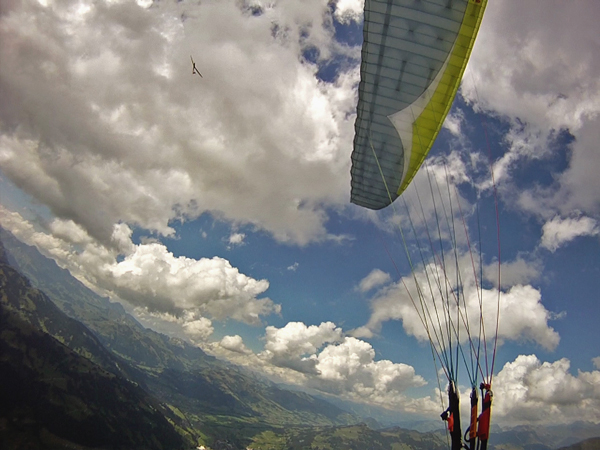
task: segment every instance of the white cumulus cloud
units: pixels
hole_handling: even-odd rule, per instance
[[[600,371],[585,372],[579,371],[575,377],[570,372],[570,361],[565,358],[552,362],[542,362],[534,355],[520,355],[512,362],[507,363],[494,379],[494,392],[493,415],[504,423],[512,425],[560,423],[568,423],[580,420],[600,423]]]
[[[210,320],[204,317],[199,318],[190,320],[183,323],[183,327],[185,334],[195,342],[208,340],[213,333],[214,329]]]
[[[500,345],[504,340],[534,342],[549,350],[556,348],[560,339],[559,334],[547,323],[554,317],[542,304],[540,291],[529,285],[516,285],[507,290],[498,292],[496,288],[482,289],[475,284],[472,269],[461,272],[461,291],[460,307],[457,307],[456,295],[457,289],[455,272],[449,265],[445,270],[432,263],[421,270],[379,290],[371,300],[371,315],[367,323],[353,332],[355,336],[369,337],[380,330],[383,323],[390,320],[400,320],[406,332],[422,341],[428,341],[430,336],[436,346],[441,350],[445,345],[440,336],[450,329],[460,331],[460,337],[463,342],[467,340],[466,324],[468,324],[472,338],[476,340],[479,333],[480,311],[483,311],[482,318],[488,344],[492,342],[495,335],[497,312],[499,308],[500,318],[498,332],[498,338]],[[471,262],[468,255],[463,255],[458,259],[462,267],[470,268]],[[456,339],[456,331],[452,331],[452,339]]]
[[[244,245],[245,243],[244,239],[246,238],[246,234],[244,233],[233,233],[229,236],[228,240],[228,244],[227,249],[232,249],[233,247],[240,246]]]
[[[424,379],[415,373],[414,368],[408,365],[387,360],[375,360],[375,351],[369,343],[355,338],[344,336],[341,329],[331,322],[308,326],[300,322],[292,322],[279,329],[272,326],[267,327],[266,331],[264,351],[258,355],[263,362],[263,371],[265,363],[288,370],[278,374],[283,377],[294,378],[290,371],[302,374],[301,379],[296,378],[297,382],[309,387],[357,401],[392,407],[405,408],[413,402],[404,395],[407,389],[424,385]]]
[[[245,345],[241,336],[237,335],[231,336],[224,336],[219,343],[220,347],[221,347],[232,352],[243,354],[247,354],[251,352]]]
[[[375,361],[375,351],[369,343],[349,336],[342,343],[327,345],[318,356],[318,363],[316,367],[320,376],[311,378],[309,385],[334,393],[343,393],[348,397],[358,401],[367,401],[371,403],[390,406],[394,405],[399,406],[407,401],[403,394],[408,388],[421,386],[426,384],[423,378],[415,374],[414,368],[408,365],[384,360]]]
[[[307,326],[300,322],[290,322],[282,328],[271,326],[266,327],[265,345],[262,356],[273,364],[278,366],[290,368],[301,372],[312,373],[317,373],[316,367],[317,361],[315,357],[316,351],[326,343],[342,341],[342,330],[338,328],[331,322],[325,322],[317,326],[313,325]]]
[[[364,0],[337,0],[335,13],[337,20],[341,23],[348,23],[352,21],[357,22],[362,22],[364,13]]]
[[[542,236],[540,246],[554,252],[563,245],[581,236],[596,236],[600,234],[600,229],[596,220],[589,217],[582,216],[575,218],[562,218],[556,215],[553,219],[545,223],[542,229]]]
[[[154,242],[136,245],[130,241],[131,230],[124,224],[115,226],[110,249],[102,246],[91,240],[80,250],[73,246],[72,239],[66,241],[54,235],[37,230],[19,214],[0,208],[0,224],[26,243],[38,247],[42,252],[56,260],[61,267],[68,269],[83,282],[104,294],[123,301],[157,315],[165,314],[185,319],[187,326],[186,333],[197,336],[209,335],[210,319],[221,320],[232,319],[254,325],[260,324],[262,316],[280,312],[280,306],[267,297],[261,297],[269,286],[268,280],[258,280],[243,274],[225,259],[217,257],[196,259],[184,257],[176,257],[162,244]],[[74,226],[69,222],[59,222],[59,227]],[[118,248],[126,248],[128,252],[123,258]],[[77,235],[77,242],[82,240],[81,235]]]
[[[161,244],[154,243],[138,245],[134,252],[121,261],[104,268],[99,275],[103,277],[99,282],[102,287],[133,304],[146,307],[151,310],[180,314],[180,311],[197,310],[217,320],[229,318],[253,324],[260,323],[260,316],[280,310],[269,298],[256,298],[267,290],[269,283],[265,280],[256,280],[242,274],[225,259],[217,257],[197,260],[185,257],[176,257]]]
[[[378,287],[389,282],[391,280],[391,276],[387,273],[379,269],[375,269],[359,282],[358,289],[361,292],[367,292],[376,287]]]

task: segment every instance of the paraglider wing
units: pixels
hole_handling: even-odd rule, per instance
[[[351,201],[358,205],[377,210],[389,205],[404,191],[415,175],[433,144],[453,101],[469,57],[483,14],[487,0],[365,0],[364,23],[361,70],[351,174],[352,178]]]

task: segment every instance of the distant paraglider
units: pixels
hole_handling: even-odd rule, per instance
[[[364,22],[360,85],[351,172],[351,203],[378,211],[393,203],[408,187],[430,151],[454,100],[480,26],[487,0],[365,0]],[[492,393],[491,388],[498,330],[498,312],[495,311],[496,337],[488,341],[486,337],[481,277],[474,268],[471,274],[479,297],[479,317],[473,328],[466,312],[466,295],[456,246],[456,232],[445,210],[448,232],[444,234],[437,223],[440,244],[436,248],[430,237],[427,250],[419,249],[422,266],[418,270],[411,257],[408,244],[403,244],[411,269],[411,288],[406,288],[429,338],[434,359],[440,363],[448,379],[448,407],[442,415],[450,433],[452,450],[465,448],[486,450],[488,440]],[[470,424],[463,441],[460,420],[458,384],[458,370],[459,350],[467,367],[465,352],[471,354],[471,367],[467,369],[472,387]],[[444,255],[448,250],[441,238],[449,235],[453,253],[451,257]],[[484,398],[482,411],[478,418],[478,387]],[[489,367],[487,346],[492,344],[494,349]],[[407,228],[415,234],[413,222],[409,216]],[[449,189],[444,202],[455,202]],[[403,241],[410,232],[399,230]],[[468,345],[460,346],[468,334]],[[478,386],[477,380],[480,374],[482,383]]]
[[[191,64],[192,62],[192,67],[193,69],[192,74],[198,74],[202,79],[203,77],[202,75],[197,68],[195,63],[191,55],[190,54]]]

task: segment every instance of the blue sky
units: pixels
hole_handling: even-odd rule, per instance
[[[34,245],[96,291],[122,303],[147,326],[187,339],[210,353],[283,381],[351,400],[388,407],[403,415],[436,418],[443,409],[436,395],[437,381],[430,350],[399,281],[412,275],[392,223],[407,224],[402,198],[392,207],[374,214],[349,203],[350,165],[359,76],[362,3],[357,1],[249,2],[119,2],[66,4],[44,0],[13,2],[0,17],[0,96],[0,223],[24,242]],[[600,45],[593,20],[600,14],[596,1],[528,3],[504,0],[490,3],[459,94],[427,162],[430,173],[444,188],[448,172],[454,180],[473,243],[480,218],[486,293],[498,299],[496,223],[488,154],[493,162],[499,208],[502,270],[500,344],[495,365],[495,421],[502,424],[566,422],[581,419],[600,422],[600,306],[600,190],[598,141],[600,126]],[[413,183],[421,195],[427,191],[427,176],[424,170]],[[416,192],[409,189],[404,197],[416,208]],[[190,55],[204,76],[191,75]],[[493,320],[494,303],[485,306]]]

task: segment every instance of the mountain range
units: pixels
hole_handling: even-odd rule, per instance
[[[143,327],[119,305],[97,295],[50,260],[42,256],[35,248],[23,244],[4,230],[0,230],[0,239],[3,244],[0,250],[0,287],[2,294],[2,313],[22,329],[27,325],[31,328],[37,330],[104,371],[152,393],[153,400],[179,418],[178,429],[186,438],[188,443],[209,443],[219,440],[227,440],[241,446],[247,440],[247,436],[263,430],[288,426],[324,426],[345,425],[358,422],[359,418],[327,402],[304,393],[285,390],[271,382],[208,355],[201,350],[179,339],[171,338]],[[43,371],[38,374],[41,379],[47,380]]]
[[[377,412],[342,402],[333,403],[297,390],[288,390],[258,375],[215,358],[183,340],[166,336],[144,327],[120,305],[96,294],[33,247],[25,245],[8,232],[0,228],[0,448],[62,448],[183,449],[204,445],[214,449],[302,449],[316,448],[341,449],[448,449],[445,432],[424,432],[396,427],[382,429],[375,419],[360,416],[362,411]],[[520,427],[509,430],[496,430],[491,450],[552,450],[600,435],[595,424],[576,424],[562,427]],[[598,449],[598,441],[588,440],[575,450]],[[389,419],[393,416],[380,411],[378,416]],[[426,423],[412,426],[428,431]]]

